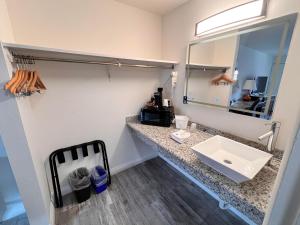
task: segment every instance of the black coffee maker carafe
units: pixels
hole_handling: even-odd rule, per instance
[[[161,109],[163,105],[163,95],[162,97],[163,88],[158,88],[157,92],[154,93],[155,105],[156,106]]]

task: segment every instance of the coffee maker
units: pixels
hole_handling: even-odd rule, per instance
[[[140,118],[140,122],[143,124],[159,126],[166,127],[170,127],[171,124],[174,118],[174,108],[168,104],[167,106],[163,104],[163,98],[162,91],[163,93],[163,88],[158,88],[149,102],[141,109]]]

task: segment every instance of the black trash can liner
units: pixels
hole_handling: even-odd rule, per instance
[[[79,203],[83,202],[89,199],[91,194],[91,186],[90,175],[88,169],[84,167],[77,169],[71,173],[69,175],[69,182],[72,189],[75,194],[78,203]]]

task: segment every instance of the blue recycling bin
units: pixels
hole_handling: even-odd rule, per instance
[[[94,189],[97,195],[98,194],[102,192],[107,189],[107,172],[104,168],[100,166],[96,166],[93,170],[92,168],[91,177],[91,182]]]

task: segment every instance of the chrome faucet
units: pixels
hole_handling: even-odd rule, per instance
[[[275,144],[274,138],[277,126],[278,123],[280,127],[280,122],[276,121],[275,121],[270,124],[269,123],[265,125],[271,125],[271,130],[268,132],[264,134],[259,137],[258,136],[258,140],[262,141],[263,140],[266,138],[268,138],[267,149],[270,153],[271,152],[273,151],[275,147],[275,146],[274,142]]]

